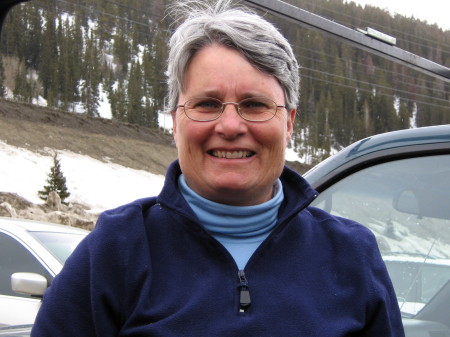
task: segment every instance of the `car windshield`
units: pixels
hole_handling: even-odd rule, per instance
[[[50,252],[63,264],[64,264],[66,260],[85,236],[85,234],[56,232],[36,231],[28,232],[37,240]]]
[[[398,299],[400,307],[405,316],[417,314],[450,280],[450,206],[450,155],[430,156],[391,161],[361,170],[341,180],[321,193],[312,205],[323,209],[333,214],[355,220],[367,226],[375,234],[381,252],[392,280]]]

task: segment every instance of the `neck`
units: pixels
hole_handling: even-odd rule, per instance
[[[182,174],[179,179],[180,190],[183,196],[191,207],[203,226],[214,235],[223,236],[250,237],[261,234],[259,233],[270,231],[276,221],[279,207],[284,198],[281,183],[278,179],[274,187],[274,194],[272,198],[264,203],[252,206],[235,206],[218,203],[206,199],[199,195],[188,186]]]
[[[197,216],[201,225],[231,253],[237,263],[239,268],[242,269],[250,256],[259,245],[270,233],[277,224],[278,211],[284,197],[281,181],[277,180],[273,190],[273,197],[265,203],[252,206],[232,206],[214,202],[204,198],[188,187],[183,175],[179,176],[179,185],[181,193]]]

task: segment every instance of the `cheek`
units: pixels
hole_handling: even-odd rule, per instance
[[[277,123],[272,123],[263,127],[256,128],[254,134],[255,138],[259,140],[259,142],[270,148],[274,151],[284,151],[284,149],[287,145],[290,134],[287,129],[285,122],[279,120],[273,121]]]
[[[174,137],[178,151],[179,157],[183,156],[186,157],[192,155],[196,152],[201,151],[202,144],[207,138],[209,133],[206,125],[198,122],[194,122],[186,118],[179,116],[174,131]]]
[[[186,131],[189,131],[189,120],[185,120],[187,119],[182,115],[184,114],[179,114],[175,117],[173,117],[173,134],[177,147],[183,145],[184,141],[184,140],[187,136],[186,135]]]

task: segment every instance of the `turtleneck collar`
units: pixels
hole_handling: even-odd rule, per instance
[[[228,249],[238,263],[239,267],[242,267],[242,259],[246,262],[253,252],[259,245],[270,233],[276,225],[279,208],[284,198],[282,185],[280,179],[275,183],[273,198],[262,204],[251,206],[234,206],[217,203],[204,198],[192,190],[187,184],[183,175],[180,175],[179,180],[180,191],[194,212],[205,229]],[[242,254],[246,256],[243,259]]]
[[[251,206],[234,206],[217,203],[204,198],[192,190],[187,184],[182,174],[179,179],[179,184],[182,195],[187,201],[199,219],[201,223],[211,234],[220,236],[226,238],[250,238],[265,234],[271,231],[271,230],[276,223],[279,206],[283,200],[283,191],[281,187],[281,183],[278,179],[275,185],[273,198],[262,204]]]

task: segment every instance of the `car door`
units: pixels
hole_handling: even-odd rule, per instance
[[[368,227],[375,235],[382,255],[391,277],[398,299],[400,308],[404,318],[423,319],[436,323],[440,330],[450,333],[449,323],[450,319],[449,295],[450,271],[450,154],[422,155],[401,159],[391,156],[384,161],[371,166],[363,164],[354,172],[326,187],[312,204],[333,214],[358,221]],[[418,331],[416,324],[412,331]]]
[[[26,324],[33,323],[41,302],[41,298],[34,298],[29,295],[16,293],[12,290],[11,283],[11,278],[12,274],[20,272],[36,273],[43,276],[50,282],[52,277],[39,261],[21,241],[17,238],[8,233],[0,232],[0,325],[4,324],[7,325]]]

